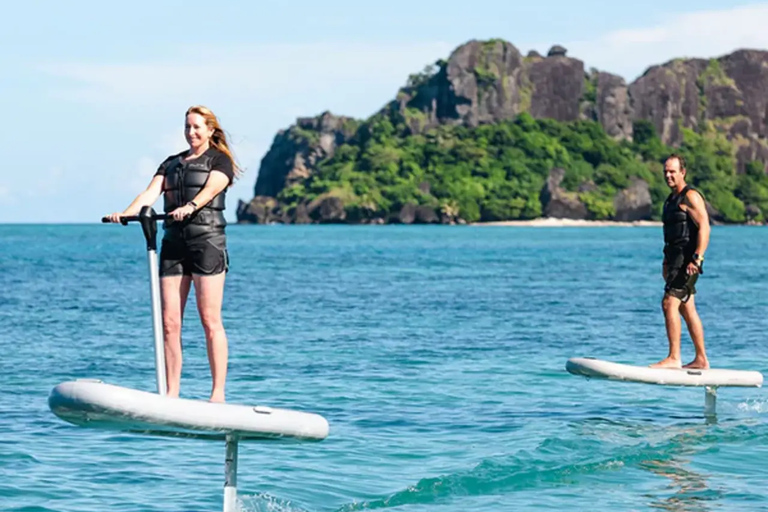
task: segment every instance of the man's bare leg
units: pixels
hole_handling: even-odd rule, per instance
[[[695,356],[693,361],[683,366],[684,368],[703,369],[709,369],[709,364],[705,348],[703,326],[695,307],[694,296],[692,295],[689,300],[681,305],[681,313],[685,321],[692,340],[694,345],[695,352]]]
[[[681,330],[680,308],[682,303],[680,299],[667,294],[665,294],[662,303],[662,308],[664,313],[665,319],[666,330],[669,343],[669,353],[667,357],[659,362],[649,366],[653,368],[681,368],[682,365],[680,348]]]

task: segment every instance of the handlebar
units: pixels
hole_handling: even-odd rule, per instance
[[[128,222],[134,222],[139,221],[143,218],[147,218],[152,221],[163,220],[172,218],[167,214],[152,214],[145,217],[139,216],[141,215],[125,216],[120,218],[120,223],[126,226]],[[101,218],[101,223],[112,223],[107,216]]]
[[[130,222],[138,222],[141,224],[143,233],[147,244],[147,251],[156,251],[157,247],[156,240],[157,228],[156,221],[173,218],[167,213],[158,214],[149,206],[143,206],[138,215],[120,217],[120,223],[126,225]],[[107,216],[101,218],[102,223],[112,223]]]

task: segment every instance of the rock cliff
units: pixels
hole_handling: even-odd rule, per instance
[[[534,51],[525,56],[511,43],[502,40],[476,41],[472,40],[455,49],[448,58],[410,76],[395,98],[375,114],[401,119],[411,135],[419,135],[442,125],[476,126],[513,119],[525,111],[535,118],[548,118],[565,122],[586,119],[597,121],[609,136],[617,140],[633,140],[633,122],[642,119],[651,123],[664,143],[674,147],[682,141],[683,127],[698,131],[713,129],[725,135],[735,146],[737,171],[741,173],[750,161],[768,163],[768,51],[739,50],[727,55],[710,59],[678,59],[649,67],[644,74],[628,85],[620,76],[593,69],[586,70],[583,61],[567,55],[567,50],[560,45],[552,46],[545,58]],[[346,216],[343,198],[328,196],[288,211],[276,198],[281,192],[311,176],[319,162],[332,156],[337,147],[355,136],[359,121],[326,112],[316,117],[298,119],[296,124],[278,133],[261,163],[253,201],[239,203],[237,215],[240,222],[356,222]],[[561,171],[553,170],[541,195],[544,215],[586,218],[586,210],[576,197],[558,189]],[[650,216],[651,202],[647,184],[634,179],[627,189],[619,192],[614,200],[617,220],[637,220]],[[440,215],[415,215],[410,210],[385,221],[390,222],[442,222]]]

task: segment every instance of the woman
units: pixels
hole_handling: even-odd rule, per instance
[[[197,304],[207,343],[207,351],[212,377],[211,402],[224,402],[228,355],[227,340],[221,317],[221,312],[224,284],[229,262],[226,244],[224,211],[226,190],[240,170],[235,163],[224,133],[215,115],[204,106],[193,106],[186,111],[185,136],[189,149],[167,158],[159,167],[146,190],[139,194],[124,211],[106,216],[113,222],[119,222],[122,216],[136,215],[142,207],[153,205],[160,195],[164,194],[164,211],[173,218],[165,221],[160,256],[160,274],[168,397],[178,397],[182,364],[181,328],[184,310],[190,287],[194,283]]]

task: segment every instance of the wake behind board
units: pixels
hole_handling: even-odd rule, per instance
[[[326,439],[329,429],[328,422],[320,415],[297,411],[260,406],[252,406],[168,397],[153,393],[108,384],[101,381],[85,379],[65,382],[54,387],[49,397],[49,406],[53,413],[61,419],[78,426],[165,436],[174,436],[224,440],[228,434],[236,436],[238,440],[264,440],[289,438],[307,441]]]
[[[586,377],[622,381],[674,386],[729,387],[761,387],[763,380],[763,376],[760,372],[754,371],[723,369],[673,369],[651,368],[647,366],[638,366],[612,362],[588,357],[570,358],[566,364],[566,369],[569,373]]]

